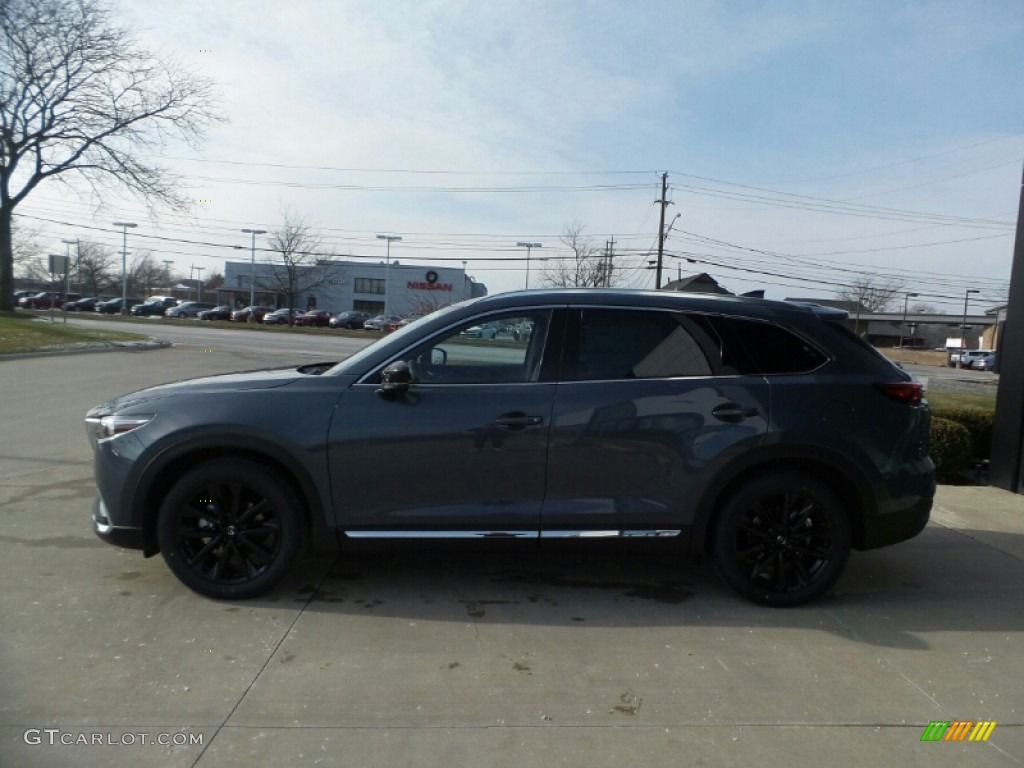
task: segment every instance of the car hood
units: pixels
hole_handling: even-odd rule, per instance
[[[127,394],[102,404],[91,410],[90,415],[100,415],[135,407],[156,400],[179,395],[192,395],[219,392],[239,392],[283,387],[298,380],[306,379],[311,375],[317,375],[334,363],[323,363],[303,366],[230,373],[178,381],[148,388]]]

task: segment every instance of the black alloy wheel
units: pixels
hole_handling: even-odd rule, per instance
[[[302,504],[290,485],[268,467],[244,460],[222,459],[202,464],[187,473],[174,485],[161,506],[157,529],[158,540],[163,557],[176,576],[187,586],[200,594],[219,599],[237,599],[255,597],[268,591],[284,576],[299,550],[302,537]]]
[[[849,520],[845,508],[829,486],[816,478],[797,472],[786,472],[750,481],[729,497],[722,506],[717,520],[713,550],[716,565],[723,577],[739,594],[757,604],[783,607],[800,605],[826,594],[841,576],[851,549]]]

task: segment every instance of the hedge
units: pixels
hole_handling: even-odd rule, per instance
[[[933,418],[939,418],[953,421],[965,427],[968,431],[971,442],[972,459],[976,460],[989,459],[990,455],[994,420],[994,411],[971,407],[939,407],[932,409]]]
[[[974,462],[971,433],[967,427],[955,421],[933,415],[931,423],[930,454],[936,466],[937,478],[940,482],[954,482],[961,479],[961,473],[971,468]]]

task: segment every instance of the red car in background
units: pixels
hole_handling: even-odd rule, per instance
[[[328,327],[332,314],[326,310],[310,310],[299,316],[294,319],[294,324],[298,326],[324,327]]]
[[[51,307],[57,308],[61,308],[66,300],[71,301],[77,300],[81,298],[80,294],[70,293],[66,295],[62,292],[55,292],[45,291],[29,296],[23,297],[18,300],[18,305],[25,309],[47,309]]]
[[[247,322],[250,314],[254,315],[256,321],[260,322],[265,314],[274,311],[274,307],[258,306],[251,305],[236,311],[232,314],[230,320],[238,322]]]

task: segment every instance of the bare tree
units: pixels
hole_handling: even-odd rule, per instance
[[[204,281],[204,289],[211,291],[215,291],[223,286],[225,279],[222,273],[214,272]]]
[[[128,293],[143,297],[149,295],[155,287],[163,285],[166,274],[165,266],[154,258],[150,251],[141,251],[134,257],[128,271]]]
[[[570,257],[557,259],[554,264],[543,269],[541,281],[549,287],[597,287],[608,286],[616,283],[616,276],[611,273],[608,261],[604,253],[598,249],[584,233],[585,225],[581,222],[576,221],[566,226],[560,239],[570,252]]]
[[[116,257],[114,251],[100,244],[89,241],[80,241],[76,268],[77,286],[81,292],[90,296],[100,296],[109,291],[117,284]]]
[[[426,293],[422,295],[410,296],[408,306],[410,315],[418,316],[422,316],[430,314],[452,303],[453,300],[437,294],[441,292],[434,292],[432,293]]]
[[[852,285],[841,288],[836,291],[837,298],[857,305],[858,312],[880,312],[886,310],[897,296],[901,294],[904,288],[902,283],[894,279],[887,279],[865,274],[858,277]]]
[[[183,210],[189,204],[178,191],[178,177],[147,159],[173,135],[195,145],[212,122],[222,119],[214,110],[212,81],[189,72],[178,62],[162,59],[140,47],[128,30],[114,23],[105,0],[0,0],[0,310],[10,309],[13,285],[12,218],[15,210],[41,182],[51,179],[68,185],[74,177],[85,181],[95,192],[108,186],[124,187],[150,204],[164,204]]]
[[[38,240],[40,233],[37,229],[19,226],[12,232],[12,246],[14,267],[21,278],[37,282],[47,282],[52,279],[48,271],[48,264],[45,263]]]
[[[339,266],[331,262],[330,257],[323,249],[321,237],[314,232],[310,224],[302,217],[287,210],[283,214],[283,224],[279,229],[271,231],[268,243],[270,252],[265,260],[267,267],[256,275],[255,282],[260,289],[286,294],[288,309],[295,309],[297,297],[320,286],[336,276]],[[290,315],[289,324],[294,320]]]

